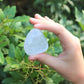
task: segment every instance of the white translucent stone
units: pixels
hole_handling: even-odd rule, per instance
[[[34,55],[45,52],[48,48],[48,43],[42,32],[38,29],[32,29],[28,34],[25,40],[24,45],[24,49],[27,55]]]

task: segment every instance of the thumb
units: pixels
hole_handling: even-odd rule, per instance
[[[60,67],[61,67],[61,69],[63,64],[61,60],[58,59],[60,58],[52,56],[45,53],[42,53],[40,54],[29,56],[29,60],[33,60],[32,61],[36,60],[49,66],[57,71],[60,71]]]

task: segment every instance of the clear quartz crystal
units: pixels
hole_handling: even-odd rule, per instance
[[[27,55],[34,55],[39,54],[45,52],[48,48],[48,43],[42,32],[38,29],[32,29],[28,34],[25,40],[24,45],[24,49]]]

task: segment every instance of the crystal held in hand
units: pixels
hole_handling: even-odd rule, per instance
[[[27,55],[34,55],[39,54],[45,52],[48,48],[48,43],[42,32],[38,29],[32,29],[28,34],[25,40],[24,45],[24,49]]]

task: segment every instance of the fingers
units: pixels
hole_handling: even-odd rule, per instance
[[[60,66],[62,68],[63,63],[61,62],[63,61],[61,61],[57,58],[53,56],[48,55],[48,54],[43,53],[41,54],[30,56],[29,55],[29,60],[34,60],[32,61],[36,60],[40,62],[49,66],[58,71],[60,70]]]
[[[39,20],[38,20],[34,18],[30,18],[30,22],[33,24],[35,24],[39,23]]]
[[[41,16],[37,14],[36,13],[35,18],[30,18],[30,22],[33,24],[34,24],[34,28],[37,28],[43,30],[47,30],[51,32],[52,32],[58,36],[61,42],[63,49],[63,50],[67,50],[68,52],[68,49],[72,49],[73,44],[75,40],[74,36],[67,30],[63,27],[65,26],[59,25],[61,24],[56,23],[47,17],[45,17],[45,19]]]
[[[44,18],[38,14],[35,14],[35,18],[37,19],[44,20]]]
[[[45,24],[46,21],[44,20],[37,19],[33,18],[30,18],[30,22],[33,24]]]
[[[75,41],[75,40],[74,36],[61,25],[59,24],[52,24],[48,23],[50,24],[36,24],[35,23],[34,28],[37,28],[43,30],[47,30],[54,33],[54,35],[55,33],[57,37],[58,36],[61,42],[63,49],[63,50],[67,50],[68,52],[68,49],[72,49],[73,43],[73,41]],[[74,42],[74,43],[75,43],[75,42]]]

